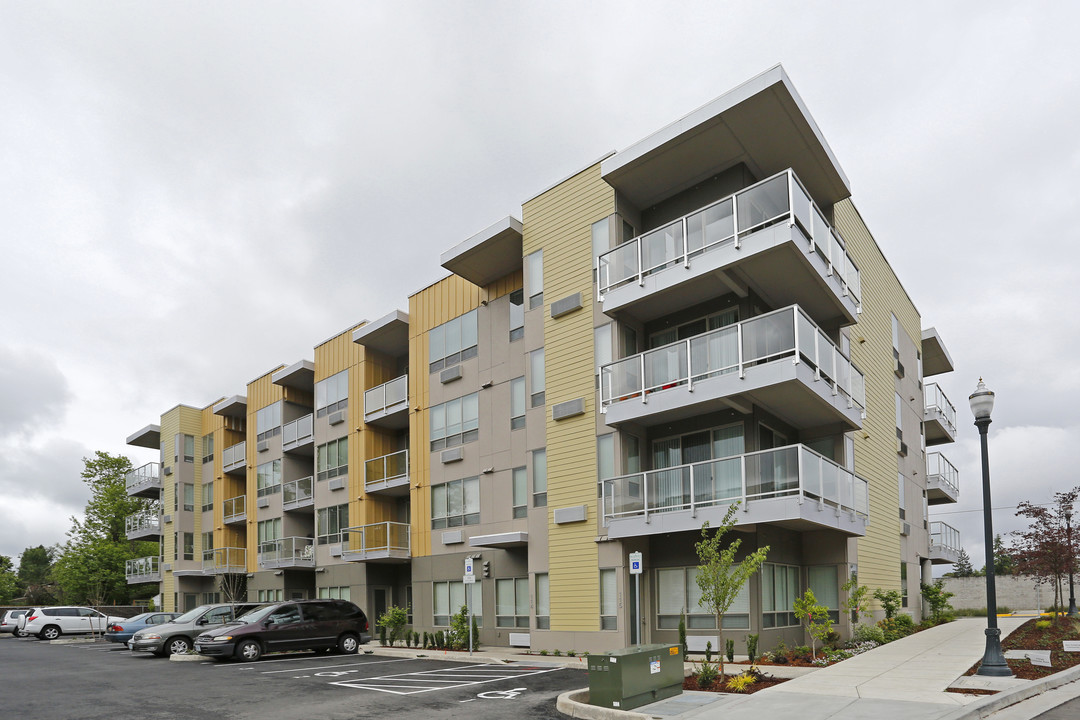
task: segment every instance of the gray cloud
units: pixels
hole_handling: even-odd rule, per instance
[[[49,355],[37,349],[0,346],[0,436],[31,433],[43,425],[49,425],[58,421],[62,415],[71,395],[66,378]]]

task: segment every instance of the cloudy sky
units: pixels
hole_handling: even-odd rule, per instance
[[[910,2],[884,12],[878,3],[564,2],[0,2],[0,554],[18,555],[25,546],[58,543],[87,499],[80,460],[97,448],[151,462],[157,452],[125,447],[123,439],[180,401],[202,407],[277,365],[311,357],[313,344],[356,323],[407,306],[407,295],[443,275],[438,255],[506,214],[520,215],[521,200],[612,149],[621,149],[781,61],[851,180],[855,202],[923,316],[943,336],[957,367],[939,382],[958,408],[961,439],[945,453],[961,469],[961,503],[931,513],[957,527],[977,567],[982,564],[978,445],[965,400],[981,374],[999,395],[990,436],[996,528],[1004,532],[1018,527],[1010,507],[1080,483],[1069,448],[1080,439],[1080,422],[1068,409],[1080,399],[1078,253],[1080,118],[1080,5],[1072,3]]]

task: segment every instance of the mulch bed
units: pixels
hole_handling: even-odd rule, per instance
[[[693,674],[684,679],[683,686],[684,690],[713,692],[735,694],[751,694],[779,684],[787,681],[787,678],[778,678],[768,675],[749,686],[741,693],[732,693],[725,687],[726,679],[738,676],[736,675],[728,675],[723,678],[718,678],[714,683],[707,687],[703,687],[699,685],[697,679]]]
[[[1080,640],[1080,622],[1061,616],[1053,620],[1049,628],[1038,628],[1035,623],[1049,618],[1034,618],[1026,622],[1002,640],[1002,650],[1050,650],[1052,667],[1034,665],[1026,659],[1007,659],[1008,666],[1017,678],[1035,680],[1057,673],[1080,664],[1080,653],[1074,652],[1067,653],[1062,650],[1062,640]],[[982,661],[970,668],[964,675],[974,675]]]

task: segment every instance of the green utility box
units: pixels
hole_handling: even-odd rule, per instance
[[[588,660],[590,704],[601,707],[627,710],[681,694],[684,676],[682,647],[678,644],[653,644],[630,647],[611,652],[605,655],[589,655]]]

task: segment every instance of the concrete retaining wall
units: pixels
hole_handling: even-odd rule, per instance
[[[1054,603],[1054,590],[1051,584],[1038,584],[1032,576],[1015,576],[1007,575],[995,577],[997,602],[999,607],[1003,606],[1013,610],[1040,610],[1048,607]],[[943,578],[944,589],[955,594],[949,601],[955,609],[977,609],[986,607],[986,577],[964,577],[962,578]],[[1068,599],[1068,586],[1066,581],[1063,588],[1066,606]]]

